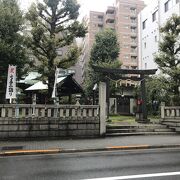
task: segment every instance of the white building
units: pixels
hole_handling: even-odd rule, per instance
[[[159,31],[160,27],[162,27],[170,17],[174,14],[180,15],[180,0],[154,0],[140,12],[138,16],[139,20],[139,69],[152,69],[157,68],[157,64],[154,61],[154,56],[158,51],[158,43],[161,39]]]

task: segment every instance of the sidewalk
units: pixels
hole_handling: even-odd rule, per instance
[[[25,151],[25,152],[29,151],[31,152],[36,151],[41,152],[42,150],[44,154],[47,150],[55,150],[54,153],[59,152],[73,152],[86,151],[105,150],[107,147],[107,150],[114,149],[137,149],[159,147],[180,147],[180,134],[175,134],[177,135],[157,135],[141,136],[143,135],[138,136],[108,137],[104,138],[86,139],[79,139],[57,140],[40,140],[12,141],[0,141],[0,150],[1,156],[5,152],[21,152]],[[25,154],[27,153],[22,153]]]

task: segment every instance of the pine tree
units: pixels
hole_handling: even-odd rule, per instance
[[[157,63],[159,68],[162,72],[163,74],[167,75],[170,79],[169,87],[169,91],[174,97],[174,103],[177,104],[180,100],[180,93],[178,87],[179,89],[180,83],[180,16],[174,15],[173,15],[160,30],[161,34],[162,40],[159,44],[159,51],[155,58],[155,62]]]
[[[111,68],[117,68],[121,66],[121,62],[118,59],[120,49],[115,31],[110,29],[106,29],[102,31],[101,31],[95,35],[95,41],[91,50],[90,56],[89,69],[86,79],[86,83],[85,85],[86,87],[86,91],[87,95],[91,95],[94,84],[100,81],[105,80],[105,77],[100,73],[94,72],[92,65]]]
[[[72,45],[76,37],[82,37],[86,34],[86,29],[83,24],[79,23],[77,19],[79,14],[79,9],[80,7],[76,0],[43,0],[43,3],[32,4],[32,5],[27,14],[27,18],[30,22],[32,28],[31,33],[28,40],[29,44],[28,44],[33,53],[39,62],[39,66],[37,66],[38,71],[41,73],[45,82],[48,82],[48,96],[50,100],[53,88],[54,80],[54,75],[56,67],[63,68],[67,68],[75,63],[79,55],[79,50],[76,45]],[[64,46],[68,50],[66,54],[62,57],[58,56],[58,50],[64,48]]]
[[[28,67],[27,63],[29,63],[25,46],[25,40],[23,35],[22,34],[23,26],[24,18],[23,20],[23,15],[18,5],[16,0],[0,0],[0,102],[4,104],[5,97],[6,83],[8,67],[9,64],[18,66],[17,67],[17,74],[19,79],[26,71]]]

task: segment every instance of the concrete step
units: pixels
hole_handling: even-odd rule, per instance
[[[136,132],[136,131],[135,127],[134,129],[107,129],[106,132],[109,133],[125,133],[132,132]]]
[[[174,132],[135,132],[131,133],[107,133],[106,135],[107,137],[122,136],[126,136],[141,135],[175,135],[178,133]]]
[[[132,129],[137,127],[133,125],[131,125],[133,126],[129,125],[108,125],[107,124],[106,129]]]
[[[141,129],[143,128],[139,129],[141,128],[134,129],[136,128],[132,129],[107,129],[107,133],[125,133],[140,132],[173,132],[174,130],[173,129],[165,128],[155,129],[145,128]]]
[[[166,119],[160,121],[162,122],[171,122],[180,123],[180,119],[178,118],[172,118],[170,119]]]
[[[162,122],[162,124],[168,126],[168,127],[172,126],[176,127],[179,126],[180,128],[180,124],[175,122]]]
[[[180,132],[180,127],[168,127],[170,128],[177,132]]]
[[[108,125],[107,124],[106,129],[143,129],[144,128],[149,129],[153,129],[157,128],[158,129],[162,128],[166,128],[166,125],[159,124],[161,125],[157,124],[150,124],[148,125]]]
[[[164,128],[160,129],[154,129],[154,132],[174,132],[174,129],[168,128]]]

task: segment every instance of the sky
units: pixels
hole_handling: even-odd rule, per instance
[[[80,12],[81,16],[87,15],[90,10],[93,11],[103,11],[101,12],[105,11],[106,7],[109,6],[113,6],[111,5],[115,4],[115,0],[76,0],[80,3],[81,7]],[[20,3],[22,8],[26,10],[30,5],[33,1],[35,2],[37,0],[23,0],[19,0]],[[143,1],[147,4],[150,3],[151,0],[145,0]]]

